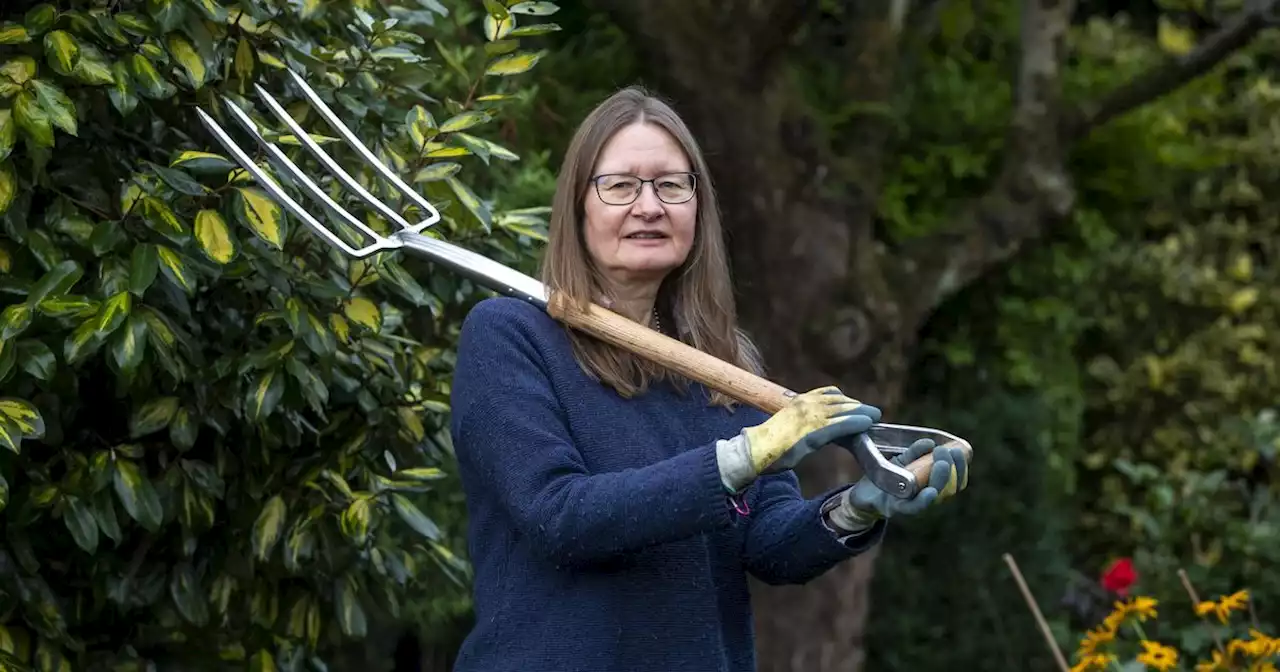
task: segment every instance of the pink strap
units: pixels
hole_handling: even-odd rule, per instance
[[[728,500],[732,507],[739,515],[746,516],[750,514],[750,509],[745,500],[745,496],[740,494],[741,495],[732,495],[728,496]]]

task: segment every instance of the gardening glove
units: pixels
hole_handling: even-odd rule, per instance
[[[963,450],[959,448],[938,447],[931,439],[920,439],[910,445],[906,451],[889,461],[899,466],[905,466],[932,451],[934,462],[927,485],[909,499],[896,498],[881,489],[865,477],[839,495],[839,504],[828,512],[830,522],[841,530],[852,532],[867,528],[882,518],[890,518],[895,515],[916,515],[932,505],[944,501],[967,487],[968,467]]]
[[[867,430],[882,416],[879,409],[859,402],[844,395],[834,385],[815,389],[795,397],[784,407],[763,423],[745,428],[735,437],[717,442],[717,458],[722,482],[730,493],[737,493],[762,474],[775,473],[794,468],[806,457],[836,439],[854,436]]]

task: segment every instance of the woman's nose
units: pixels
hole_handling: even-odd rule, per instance
[[[633,210],[639,214],[651,215],[656,214],[660,214],[663,210],[663,205],[661,201],[657,196],[655,188],[652,184],[645,183],[641,185],[640,193],[633,205]]]

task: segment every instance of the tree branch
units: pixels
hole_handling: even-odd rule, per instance
[[[1060,128],[1060,72],[1065,55],[1065,41],[1075,4],[1074,0],[1027,0],[1023,6],[1020,38],[1021,56],[1015,82],[1015,100],[1001,173],[986,194],[963,208],[957,218],[945,229],[908,246],[904,271],[908,275],[896,284],[902,288],[901,302],[908,324],[921,322],[938,304],[993,266],[1016,253],[1025,242],[1040,236],[1051,220],[1066,214],[1074,203],[1074,191],[1066,172]]]
[[[1268,26],[1275,24],[1280,13],[1280,0],[1246,2],[1246,8],[1228,21],[1226,25],[1206,38],[1190,53],[1170,60],[1158,67],[1143,73],[1107,94],[1100,101],[1084,105],[1064,122],[1064,135],[1070,139],[1079,138],[1091,130],[1113,119],[1165,96],[1210,71],[1232,54],[1248,45]]]

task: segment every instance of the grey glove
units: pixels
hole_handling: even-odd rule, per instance
[[[841,493],[839,504],[827,513],[831,523],[839,529],[852,532],[867,528],[882,518],[890,518],[895,515],[916,515],[967,487],[967,464],[963,451],[959,448],[936,447],[931,439],[921,439],[910,445],[906,451],[889,461],[903,467],[932,451],[934,460],[928,484],[910,499],[896,498],[882,490],[865,477]]]

